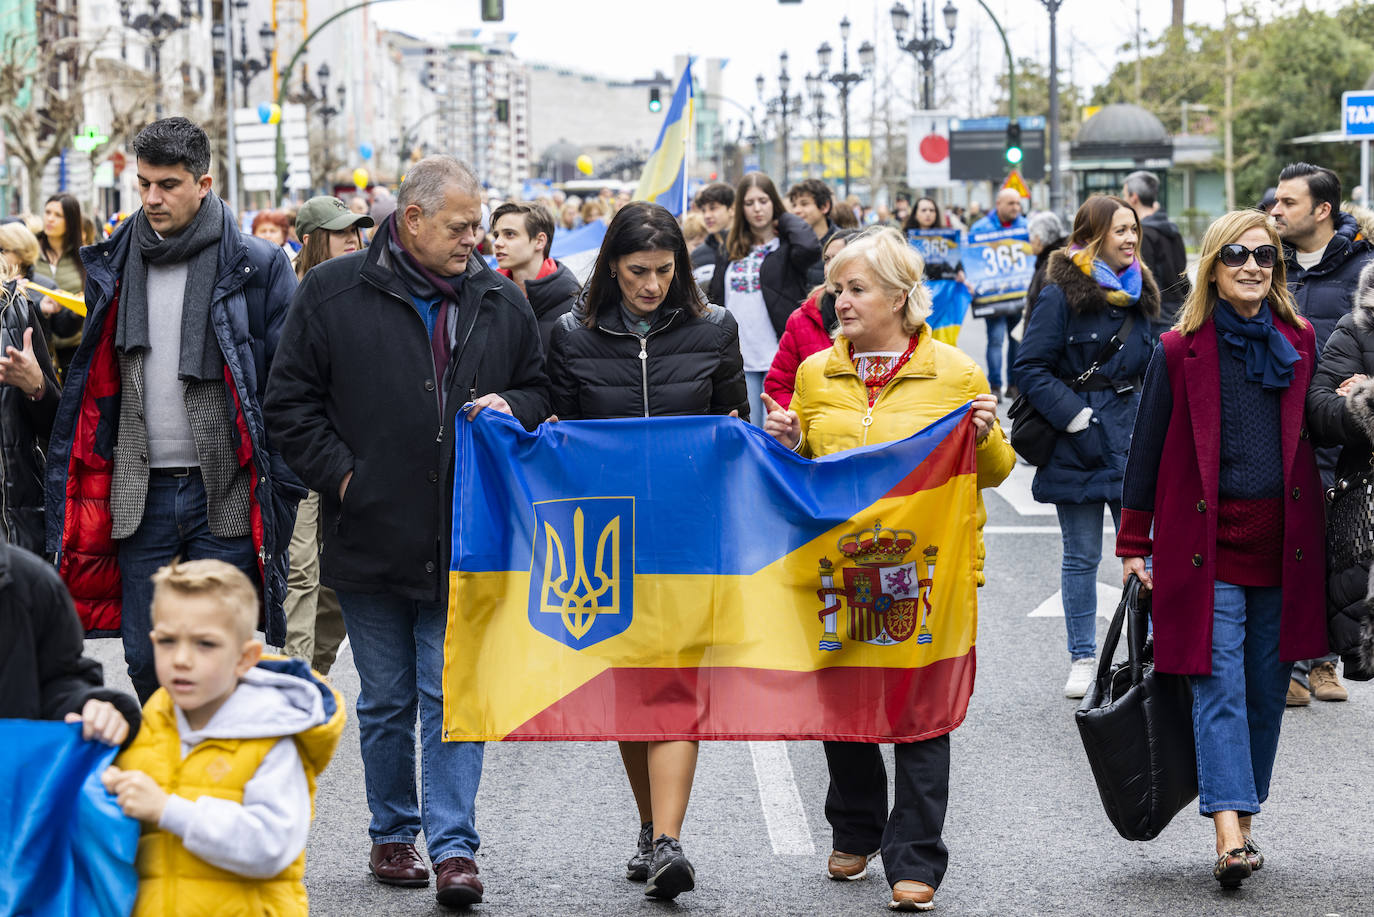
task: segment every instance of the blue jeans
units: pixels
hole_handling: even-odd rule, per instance
[[[1102,524],[1104,503],[1056,504],[1062,539],[1061,594],[1065,615],[1069,653],[1073,661],[1096,656],[1097,590],[1097,573],[1102,554]],[[1108,503],[1115,526],[1119,528],[1120,502],[1115,501]]]
[[[414,843],[422,827],[431,861],[436,864],[453,857],[473,857],[480,843],[475,824],[475,801],[483,764],[484,743],[443,741],[442,675],[448,602],[419,602],[388,594],[337,592],[361,685],[356,709],[370,816],[369,834],[373,843]],[[417,708],[420,722],[421,768],[421,798],[417,805],[415,735]]]
[[[118,558],[122,579],[121,631],[129,677],[141,703],[145,703],[158,687],[150,635],[154,572],[174,560],[221,559],[239,568],[261,589],[257,555],[251,537],[220,538],[209,531],[206,490],[198,470],[181,477],[150,473],[142,522],[131,536],[118,542]]]
[[[744,371],[750,416],[749,422],[755,426],[762,427],[767,413],[762,402],[763,386],[766,372],[758,372]]]
[[[1007,348],[1006,361],[1008,388],[1017,384],[1012,370],[1018,353],[1019,342],[1009,336],[1008,331],[1019,319],[1019,315],[995,315],[986,317],[987,347],[986,351],[987,375],[989,385],[994,388],[1002,388],[1003,372],[1003,356],[1002,349],[1005,342]]]
[[[1257,813],[1268,796],[1292,664],[1279,661],[1279,643],[1282,596],[1281,587],[1245,587],[1218,581],[1214,585],[1214,609],[1212,643],[1212,675],[1190,677],[1193,689],[1193,719],[1198,767],[1200,812],[1204,815],[1234,810],[1242,815]]]

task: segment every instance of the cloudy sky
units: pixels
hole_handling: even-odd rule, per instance
[[[755,75],[765,74],[770,95],[775,95],[779,53],[788,50],[794,93],[802,89],[800,77],[817,66],[815,49],[825,40],[837,49],[832,67],[838,69],[839,20],[846,15],[852,22],[851,53],[866,39],[876,46],[880,106],[888,92],[897,106],[907,108],[920,92],[915,59],[897,48],[888,11],[894,0],[807,0],[790,5],[761,0],[505,0],[505,23],[480,23],[479,0],[399,0],[374,7],[373,17],[384,26],[429,36],[448,36],[475,27],[518,33],[513,46],[519,57],[628,80],[670,70],[675,53],[727,58],[725,94],[746,105],[756,104]],[[1116,63],[1133,55],[1121,47],[1134,42],[1138,27],[1147,40],[1169,26],[1170,0],[1063,0],[1059,15],[1061,74],[1088,88],[1101,81]],[[960,11],[953,49],[937,58],[937,95],[953,109],[969,113],[990,104],[1004,59],[1002,46],[990,19],[976,0],[953,0]],[[1048,17],[1040,0],[984,0],[1006,29],[1014,54],[1048,61]],[[1224,0],[1186,0],[1188,21],[1219,25],[1223,18]],[[857,113],[870,110],[873,79],[861,85],[850,101]],[[1256,0],[1262,14],[1295,7],[1302,0]],[[1336,9],[1343,0],[1304,0],[1309,8]],[[941,39],[947,36],[938,12],[946,0],[924,0],[935,8]],[[902,0],[909,9],[922,0]]]

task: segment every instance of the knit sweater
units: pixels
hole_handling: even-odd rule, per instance
[[[1280,442],[1279,394],[1245,378],[1244,365],[1235,349],[1218,334],[1221,412],[1218,526],[1217,531],[1217,579],[1243,586],[1279,586],[1282,566],[1283,511],[1283,473]],[[1155,349],[1142,396],[1131,449],[1153,457],[1155,466],[1162,452],[1172,410],[1172,395],[1162,347]],[[1123,507],[1154,511],[1156,480],[1141,480],[1126,476],[1123,488]]]

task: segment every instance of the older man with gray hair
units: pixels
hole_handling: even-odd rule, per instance
[[[480,186],[470,169],[450,156],[431,156],[412,166],[399,189],[395,212],[378,227],[369,248],[327,261],[308,273],[292,303],[281,348],[269,380],[265,408],[267,424],[289,466],[322,498],[322,517],[331,520],[321,564],[321,581],[337,591],[362,686],[357,704],[372,844],[369,867],[377,881],[399,886],[427,886],[429,874],[414,845],[422,828],[435,872],[438,903],[455,908],[481,902],[483,890],[473,858],[479,844],[473,810],[482,766],[483,744],[443,742],[441,672],[448,603],[455,425],[487,408],[512,415],[530,430],[551,413],[537,322],[518,286],[491,270],[474,250],[481,216]],[[416,803],[415,722],[418,707],[424,780],[422,803]]]

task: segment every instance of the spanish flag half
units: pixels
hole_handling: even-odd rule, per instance
[[[675,216],[682,217],[686,200],[686,145],[690,139],[693,105],[691,63],[689,59],[669,106],[654,148],[646,162],[632,199],[648,201],[662,205]]]
[[[787,451],[756,427],[725,417],[686,417],[550,423],[529,434],[512,418],[488,410],[459,425],[450,599],[444,678],[445,740],[838,739],[856,741],[915,741],[949,732],[963,720],[975,677],[976,464],[974,428],[966,405],[906,440],[860,448],[812,462]]]

